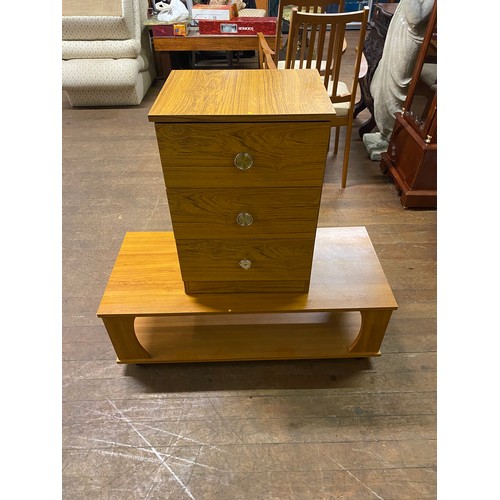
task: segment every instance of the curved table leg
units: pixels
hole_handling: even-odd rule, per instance
[[[375,355],[379,354],[381,344],[392,313],[392,309],[388,310],[381,309],[379,310],[364,310],[360,311],[361,315],[361,323],[360,330],[357,337],[348,349],[350,353],[355,353]]]
[[[135,333],[134,326],[135,316],[115,316],[111,317],[101,317],[118,357],[118,362],[123,362],[132,363],[143,361],[151,358],[151,356],[143,347],[139,342]]]

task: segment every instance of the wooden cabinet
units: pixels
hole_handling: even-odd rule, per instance
[[[383,172],[391,176],[399,192],[402,205],[406,208],[437,208],[437,7],[435,3],[428,20],[426,33],[420,51],[402,112],[396,114],[396,120],[387,152],[382,154],[380,167]]]
[[[178,256],[186,293],[277,292],[308,292],[312,261],[326,157],[328,152],[333,108],[318,73],[314,70],[287,70],[276,72],[261,70],[219,70],[215,71],[172,71],[149,114],[149,120],[154,121]]]

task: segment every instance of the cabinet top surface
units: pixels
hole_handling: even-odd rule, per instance
[[[175,70],[171,72],[148,115],[149,121],[155,122],[260,121],[331,121],[335,115],[335,111],[320,76],[315,69],[288,69],[280,70]]]

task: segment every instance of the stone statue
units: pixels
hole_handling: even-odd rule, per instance
[[[434,4],[434,0],[400,0],[389,26],[385,42],[382,56],[376,69],[369,89],[374,101],[374,117],[379,132],[363,134],[363,141],[371,160],[380,160],[381,153],[387,151],[389,141],[394,125],[396,112],[400,112],[403,106],[411,79],[414,67],[425,32],[428,18]]]

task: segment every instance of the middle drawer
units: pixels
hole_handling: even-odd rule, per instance
[[[314,237],[316,231],[322,187],[309,187],[307,188],[281,188],[183,189],[184,188],[168,189],[168,201],[174,231],[176,239],[221,238],[260,238],[264,237],[281,238],[301,238]]]

